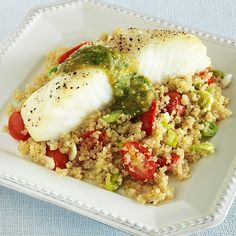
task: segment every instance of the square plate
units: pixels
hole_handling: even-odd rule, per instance
[[[217,153],[192,166],[192,178],[182,183],[175,182],[176,192],[176,198],[169,203],[157,206],[142,205],[125,197],[102,189],[82,181],[67,177],[60,177],[54,172],[30,162],[22,159],[17,151],[17,143],[6,133],[0,132],[0,184],[6,186],[79,213],[135,235],[170,235],[190,233],[218,224],[224,219],[234,198],[236,186],[236,156],[234,136],[236,132],[236,121],[234,115],[221,123],[218,134],[213,138],[213,142],[217,148]],[[24,21],[8,41],[0,52],[0,77],[3,85],[0,89],[1,94],[0,107],[0,123],[1,127],[5,125],[7,121],[5,114],[6,105],[14,91],[18,87],[22,87],[32,79],[42,68],[44,59],[48,52],[60,46],[72,46],[81,41],[95,39],[103,32],[110,32],[116,27],[126,28],[132,26],[143,28],[169,28],[177,30],[183,30],[196,35],[201,38],[208,48],[208,53],[215,67],[236,75],[236,43],[232,40],[225,39],[214,35],[183,27],[163,20],[150,17],[111,5],[87,0],[83,1],[68,1],[51,5],[47,5],[33,9],[26,17]],[[230,109],[236,114],[236,84],[234,80],[230,87],[224,91],[231,99]]]

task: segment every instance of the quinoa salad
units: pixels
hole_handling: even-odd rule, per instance
[[[173,186],[169,183],[171,177],[181,181],[191,177],[191,164],[218,151],[211,140],[220,128],[219,123],[233,113],[228,109],[229,99],[221,93],[231,82],[232,76],[216,69],[207,55],[207,48],[197,37],[182,32],[163,30],[145,30],[133,28],[127,29],[116,29],[111,35],[103,33],[98,40],[83,42],[73,48],[59,48],[49,53],[45,62],[44,71],[22,90],[17,90],[7,111],[9,117],[7,131],[18,143],[18,149],[22,156],[63,176],[69,176],[92,183],[109,191],[121,193],[141,203],[157,205],[161,202],[173,199],[175,195]]]

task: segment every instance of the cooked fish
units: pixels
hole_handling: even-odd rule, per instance
[[[192,75],[203,70],[211,65],[211,61],[207,54],[207,50],[206,45],[202,44],[201,40],[194,36],[186,33],[167,30],[142,30],[134,28],[129,28],[128,30],[118,29],[114,31],[111,37],[108,37],[107,42],[111,47],[116,48],[122,52],[127,52],[136,58],[139,61],[138,72],[146,76],[154,82],[156,82],[171,77],[188,75]]]
[[[23,105],[21,113],[25,126],[32,138],[36,141],[45,141],[59,138],[63,133],[67,133],[79,125],[88,114],[98,109],[111,102],[113,98],[113,88],[109,81],[106,70],[112,66],[104,67],[106,62],[112,63],[112,53],[99,46],[95,46],[91,49],[84,49],[83,52],[72,55],[72,60],[67,60],[61,67],[66,67],[69,71],[73,68],[73,72],[66,73],[64,71],[30,96]],[[144,75],[154,83],[157,81],[174,76],[192,75],[210,66],[211,62],[206,53],[206,48],[199,39],[194,36],[181,32],[177,32],[166,30],[142,30],[131,28],[127,30],[116,30],[111,37],[106,40],[105,44],[122,52],[126,52],[138,60],[138,74]],[[85,67],[78,67],[73,64],[85,62]],[[115,68],[115,73],[121,73],[121,66]],[[126,63],[121,64],[126,66]]]
[[[108,103],[112,100],[112,89],[106,74],[103,70],[88,68],[76,72],[62,75],[56,77],[30,96],[23,105],[21,112],[22,117],[25,125],[32,138],[36,141],[45,141],[59,138],[64,133],[68,133],[79,124],[83,121],[84,117],[100,108]]]

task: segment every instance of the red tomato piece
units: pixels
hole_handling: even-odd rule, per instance
[[[89,41],[85,41],[87,42],[84,42],[76,46],[68,51],[62,55],[60,57],[58,60],[59,64],[63,63],[70,55],[76,51],[81,47],[84,45],[89,43]]]
[[[215,77],[213,75],[211,78],[207,80],[208,85],[209,85],[215,82]]]
[[[157,101],[155,100],[153,100],[151,104],[150,109],[144,113],[140,116],[140,120],[142,121],[142,130],[145,131],[147,136],[148,136],[152,135],[153,131],[153,127],[155,119],[155,117],[157,113]]]
[[[176,115],[177,114],[180,116],[184,116],[186,111],[186,106],[182,105],[181,101],[182,97],[181,94],[174,90],[170,90],[172,91],[169,91],[166,95],[170,97],[169,104],[167,104],[166,109],[169,114],[173,113],[172,112],[172,111],[176,111]]]
[[[84,146],[86,146],[86,149],[89,150],[93,149],[96,144],[98,143],[101,147],[105,146],[106,142],[107,144],[108,139],[106,134],[100,131],[93,130],[95,131],[89,131],[84,133],[79,137],[83,139],[83,140],[81,144]],[[95,136],[94,138],[94,133],[97,132],[98,132],[98,138],[97,140]]]
[[[8,123],[8,129],[11,136],[15,139],[19,141],[21,140],[23,141],[27,140],[30,136],[28,132],[25,130],[25,126],[20,112],[13,112],[9,118]]]
[[[158,157],[157,162],[157,166],[162,167],[166,165],[166,158],[162,157]]]
[[[165,157],[158,157],[157,164],[157,166],[162,167],[166,165],[168,166],[175,163],[179,160],[179,156],[175,153],[171,153],[171,163],[166,164],[168,163],[166,163],[167,161]]]
[[[157,165],[155,161],[154,161],[151,153],[143,146],[138,142],[134,141],[131,141],[124,144],[121,150],[121,156],[122,156],[121,160],[125,169],[134,179],[142,181],[146,181],[152,178],[156,170]],[[142,154],[138,156],[137,155],[137,154]],[[139,158],[142,157],[144,158]]]
[[[69,159],[68,155],[60,152],[59,149],[54,150],[50,150],[50,149],[48,146],[46,150],[46,155],[53,158],[53,159],[55,163],[55,168],[57,167],[62,169],[67,167],[66,166],[66,165],[69,160]]]
[[[207,82],[208,84],[209,85],[215,82],[216,81],[216,77],[214,75],[210,75],[209,76],[209,71],[210,70],[206,69],[205,70],[198,73],[197,75],[199,76]],[[212,72],[210,73],[211,74],[212,74]],[[210,78],[208,77],[210,76]]]
[[[208,69],[205,69],[205,70],[198,72],[197,75],[203,78],[206,77],[207,73],[209,72]]]
[[[177,153],[172,153],[171,156],[171,164],[172,164],[176,163],[179,159],[180,158],[179,155],[175,154]]]

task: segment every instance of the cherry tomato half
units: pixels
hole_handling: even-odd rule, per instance
[[[153,131],[153,127],[155,119],[155,117],[157,113],[157,102],[156,100],[152,100],[154,101],[152,102],[149,110],[144,113],[140,116],[140,120],[142,121],[142,130],[145,131],[147,136],[148,136],[152,135]]]
[[[93,149],[96,144],[97,144],[101,147],[105,146],[106,142],[107,144],[108,139],[105,133],[102,133],[104,132],[93,130],[95,131],[89,131],[84,133],[79,137],[83,139],[82,140],[81,145],[85,146],[87,150],[89,150]],[[96,131],[98,133],[98,137],[97,139],[94,135]]]
[[[157,166],[162,167],[166,165],[167,165],[167,166],[175,163],[179,160],[179,156],[175,153],[171,153],[171,163],[166,164],[168,163],[166,163],[167,161],[165,157],[159,157],[157,160]]]
[[[143,146],[138,142],[134,141],[131,141],[124,144],[121,150],[121,156],[122,156],[121,160],[123,165],[125,169],[134,179],[142,181],[146,181],[152,178],[156,170],[157,165],[155,161],[154,161],[151,153]]]
[[[76,46],[68,51],[62,55],[60,56],[58,60],[59,64],[63,63],[70,55],[76,51],[81,47],[84,45],[89,43],[89,41],[85,41],[87,42],[84,42]]]
[[[13,112],[9,118],[8,123],[8,129],[11,136],[15,139],[20,141],[20,140],[24,141],[28,139],[30,137],[29,133],[25,130],[25,126],[20,112]]]
[[[69,159],[68,155],[60,152],[59,149],[54,150],[50,150],[50,149],[48,146],[46,150],[46,155],[53,158],[55,163],[55,168],[57,167],[62,169],[67,167],[66,166],[66,165],[69,160]]]
[[[180,116],[184,116],[186,111],[186,106],[182,105],[181,102],[182,97],[181,94],[174,90],[170,90],[172,91],[169,91],[166,95],[170,97],[169,104],[167,104],[166,109],[169,114],[171,114],[173,110],[174,111]]]

